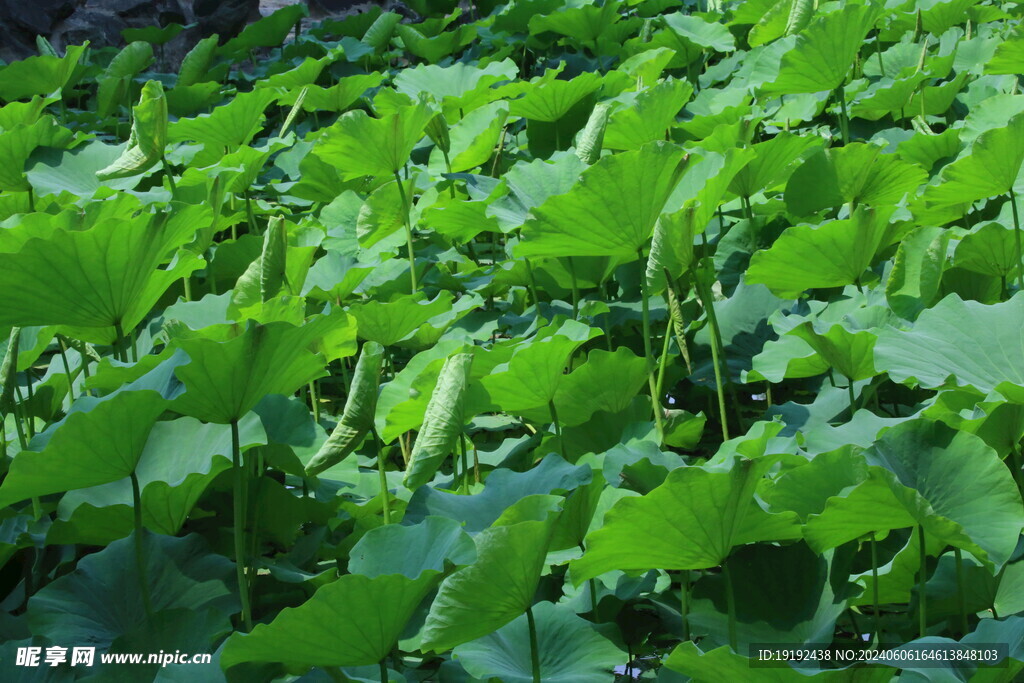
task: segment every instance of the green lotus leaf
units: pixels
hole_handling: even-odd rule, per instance
[[[346,113],[324,133],[314,150],[321,159],[340,171],[345,178],[358,178],[365,175],[390,177],[396,174],[406,163],[413,148],[424,136],[426,126],[436,113],[424,100],[415,105],[401,108],[381,118],[372,118],[360,110]]]
[[[924,171],[891,155],[883,155],[881,147],[860,143],[853,143],[845,147],[814,153],[789,177],[785,194],[787,208],[796,215],[806,216],[825,208],[851,203],[855,206],[862,204],[874,207],[884,207],[898,203],[907,193],[914,194],[928,177]]]
[[[630,106],[619,109],[610,116],[603,146],[615,150],[631,150],[638,149],[651,142],[664,139],[667,131],[676,122],[676,118],[693,93],[693,88],[688,81],[669,78],[637,93],[635,99]]]
[[[534,15],[529,21],[528,26],[530,33],[535,35],[548,31],[563,35],[585,44],[592,44],[604,35],[610,27],[622,18],[619,12],[620,2],[613,0],[600,6],[591,5],[575,6],[567,6],[556,12]]]
[[[342,416],[329,437],[306,466],[306,474],[316,475],[340,462],[357,448],[374,425],[374,417],[379,389],[380,374],[384,351],[382,346],[374,342],[366,342],[356,364]]]
[[[555,397],[565,377],[564,370],[570,356],[579,346],[600,333],[587,325],[573,321],[567,321],[557,331],[543,338],[519,343],[509,361],[498,366],[480,382],[492,403],[513,414],[545,408]]]
[[[749,198],[760,191],[769,189],[787,180],[794,171],[796,162],[807,157],[821,143],[817,138],[797,136],[783,132],[769,140],[751,146],[755,154],[747,164],[737,172],[729,185],[729,190],[735,194]]]
[[[564,116],[578,103],[601,87],[602,79],[598,74],[586,73],[569,80],[553,80],[546,82],[531,83],[524,96],[509,103],[511,115],[542,122],[556,122]]]
[[[512,166],[502,178],[508,190],[508,194],[492,202],[488,208],[487,214],[495,216],[505,232],[521,226],[530,218],[530,210],[544,203],[548,198],[569,192],[579,179],[581,173],[587,167],[576,154],[556,153],[548,160],[539,159],[529,162],[521,161]]]
[[[127,538],[112,542],[107,548],[83,558],[73,572],[60,577],[36,593],[29,602],[28,617],[34,632],[43,634],[53,642],[89,643],[106,652],[119,638],[144,634],[152,620],[145,611],[136,570],[135,539]],[[233,579],[234,569],[230,561],[209,551],[202,538],[194,534],[181,538],[146,534],[146,576],[155,616],[181,610],[215,615],[219,623],[216,634],[203,634],[208,637],[222,634],[231,628],[226,616],[238,611],[238,601]]]
[[[185,211],[179,219],[172,213],[142,215],[131,220],[117,219],[103,220],[85,230],[55,231],[48,239],[32,238],[16,253],[0,254],[0,287],[9,294],[0,305],[0,324],[36,325],[61,324],[88,327],[108,327],[119,325],[126,331],[133,329],[149,312],[155,303],[171,284],[197,268],[202,262],[189,252],[174,252],[192,239],[197,226],[189,223],[190,213]],[[168,269],[159,269],[173,254],[174,258]]]
[[[88,46],[87,42],[82,45],[68,47],[63,58],[50,55],[32,56],[6,65],[0,69],[0,99],[9,102],[25,99],[35,95],[49,95],[65,87],[71,80]]]
[[[280,46],[299,20],[308,15],[309,10],[304,4],[283,6],[267,16],[260,18],[244,27],[240,33],[225,44],[221,50],[226,53],[251,50],[255,48]]]
[[[101,115],[108,116],[116,111],[128,95],[134,77],[145,69],[153,60],[153,47],[147,42],[141,42],[137,41],[129,44],[114,57],[98,80],[97,99],[98,111]]]
[[[723,24],[708,22],[704,18],[680,12],[664,15],[663,20],[666,26],[681,39],[700,48],[722,52],[731,52],[736,49],[734,37]]]
[[[746,283],[763,284],[780,296],[797,296],[807,289],[842,286],[858,282],[875,258],[886,235],[891,210],[858,209],[851,218],[815,224],[804,224],[788,228],[769,249],[756,252],[753,256],[746,277]]]
[[[465,401],[470,369],[474,356],[469,353],[458,353],[448,358],[440,370],[437,383],[427,404],[422,427],[413,446],[403,482],[406,487],[413,490],[430,481],[448,455],[453,452],[463,431],[465,419]]]
[[[204,151],[193,160],[194,165],[203,166],[215,163],[225,154],[233,152],[250,143],[263,126],[265,109],[278,97],[276,92],[266,89],[260,89],[252,92],[239,94],[228,103],[217,107],[210,114],[201,114],[193,118],[180,119],[168,125],[168,142],[194,141],[204,145]]]
[[[881,9],[873,5],[849,4],[828,14],[820,14],[803,30],[798,33],[795,46],[783,55],[778,75],[774,80],[762,86],[762,91],[769,94],[788,94],[809,93],[834,90],[844,82],[868,34],[881,14]]]
[[[339,79],[334,85],[328,88],[315,85],[306,86],[306,94],[301,103],[302,109],[306,111],[345,111],[367,91],[380,85],[383,76],[379,73],[353,75]],[[298,101],[299,89],[283,95],[280,99],[281,104],[292,106]]]
[[[978,437],[968,433],[955,431],[944,425],[924,420],[913,420],[889,429],[867,453],[868,463],[884,467],[896,476],[890,483],[894,494],[926,530],[970,552],[983,562],[1001,567],[1014,551],[1024,523],[1024,504],[1011,475],[995,453]],[[959,528],[946,530],[951,522]]]
[[[1019,403],[1024,397],[1024,373],[1016,360],[1023,352],[1019,329],[1024,320],[1024,297],[1018,294],[1005,302],[993,305],[986,305],[973,301],[964,301],[956,295],[949,295],[933,307],[922,312],[911,330],[899,332],[895,330],[881,332],[875,351],[876,367],[896,381],[933,389],[948,387],[968,387],[982,394],[998,390]]]
[[[388,302],[376,300],[353,304],[348,311],[355,318],[360,338],[376,342],[384,346],[391,346],[406,338],[421,326],[434,317],[451,310],[453,297],[450,292],[441,292],[431,301],[421,294],[404,296]]]
[[[756,544],[739,548],[728,559],[736,604],[736,637],[740,652],[748,651],[748,646],[769,642],[800,644],[821,642],[833,633],[838,619],[846,608],[848,600],[860,593],[860,586],[849,581],[851,554],[837,550],[818,554],[803,544],[777,546]],[[711,644],[729,643],[727,614],[719,609],[726,599],[723,575],[702,577],[692,588],[688,617],[691,628],[707,633]]]
[[[486,635],[521,616],[532,603],[544,564],[561,497],[536,495],[524,498],[507,510],[493,526],[475,536],[477,555],[476,562],[448,576],[442,583],[428,613],[423,634],[421,650],[441,652]]]
[[[5,162],[0,168],[0,189],[11,191],[23,191],[31,188],[25,174],[25,165],[33,151],[40,147],[66,148],[73,139],[71,131],[58,125],[52,116],[43,116],[31,125],[24,125],[0,133],[0,153]]]
[[[576,584],[614,569],[637,570],[653,568],[692,569],[715,567],[725,560],[734,546],[757,541],[799,538],[800,530],[795,513],[770,514],[753,498],[757,483],[776,460],[770,456],[754,460],[739,458],[728,469],[721,467],[682,467],[671,471],[663,484],[643,497],[622,499],[606,514],[604,526],[587,536],[587,553],[571,564],[573,580]]]
[[[554,454],[550,454],[526,472],[517,472],[507,469],[497,469],[487,477],[490,482],[482,492],[471,495],[460,495],[429,487],[420,487],[409,501],[404,521],[408,523],[416,523],[432,515],[445,517],[456,520],[471,534],[484,530],[500,518],[503,513],[521,499],[532,496],[577,490],[592,481],[592,473],[587,465],[574,466]],[[555,533],[562,524],[559,520]]]
[[[382,575],[398,573],[412,580],[427,571],[445,572],[449,565],[463,566],[472,564],[476,558],[476,548],[472,540],[456,520],[432,516],[415,525],[385,525],[369,531],[353,547],[350,553],[349,572],[375,578]]]
[[[980,225],[970,233],[962,237],[956,246],[953,260],[956,266],[975,272],[996,277],[1006,278],[1017,269],[1018,265],[1014,250],[1016,235],[1015,231],[993,222]]]
[[[24,174],[37,197],[51,195],[76,198],[76,202],[85,205],[103,188],[115,190],[130,190],[135,188],[146,174],[152,173],[155,167],[143,174],[116,179],[100,180],[97,174],[120,158],[127,149],[127,145],[108,145],[100,140],[93,140],[68,149],[39,149],[33,155]]]
[[[470,112],[461,120],[452,127],[449,134],[451,142],[446,157],[438,147],[431,154],[429,167],[432,172],[439,175],[444,172],[463,172],[484,164],[493,154],[509,112],[508,105],[503,102],[492,102]]]
[[[415,27],[405,24],[398,24],[395,29],[405,48],[411,53],[432,64],[440,62],[446,57],[458,51],[463,47],[473,41],[477,34],[476,27],[463,25],[457,26],[454,30],[442,32],[434,36],[425,36]]]
[[[198,41],[184,57],[180,65],[176,86],[192,86],[207,81],[209,72],[215,58],[219,36],[215,34]]]
[[[946,230],[939,228],[919,228],[903,238],[897,251],[892,271],[886,283],[886,298],[891,309],[905,319],[912,320],[934,301],[939,291],[942,275],[946,267],[948,246],[951,235]]]
[[[227,668],[246,662],[279,662],[291,666],[354,666],[375,664],[389,654],[417,607],[441,579],[439,571],[427,570],[414,579],[395,573],[370,577],[358,574],[348,574],[318,589],[313,596],[297,607],[286,607],[269,623],[257,625],[250,634],[236,633],[229,638],[221,654],[221,666]],[[360,615],[358,620],[350,617],[354,614]]]
[[[534,217],[523,226],[524,241],[517,246],[516,254],[522,256],[619,256],[630,258],[646,245],[656,222],[679,178],[684,158],[682,151],[674,146],[659,141],[638,150],[604,158],[583,172],[577,185],[567,193],[550,198],[532,212]],[[587,225],[587,231],[579,231],[579,225]]]
[[[11,469],[0,490],[0,500],[6,505],[29,498],[117,481],[133,473],[143,452],[150,431],[167,406],[166,400],[155,392],[121,392],[104,401],[82,399],[93,406],[86,411],[85,404],[57,427],[41,452],[22,451],[11,465]]]
[[[169,421],[156,422],[149,433],[135,470],[141,491],[143,527],[158,533],[174,536],[181,530],[199,499],[217,476],[231,466],[231,433],[226,425],[208,424],[187,417]],[[70,491],[61,498],[59,517],[47,535],[48,542],[104,545],[131,534],[133,494],[130,481],[126,478],[107,484]],[[268,440],[254,414],[240,423],[240,447],[244,450]],[[180,448],[181,443],[191,444],[184,452]]]
[[[316,318],[299,327],[283,322],[261,325],[250,321],[239,335],[225,342],[199,337],[177,341],[180,347],[188,354],[191,362],[175,369],[176,376],[184,384],[186,391],[175,399],[172,406],[177,411],[206,421],[224,424],[239,420],[268,394],[289,394],[324,374],[324,359],[308,350],[314,343],[337,328],[346,326],[348,322],[344,315],[333,314]]]
[[[599,633],[593,624],[579,617],[567,605],[555,605],[549,602],[541,602],[532,606],[536,626],[541,680],[553,683],[583,683],[607,677],[612,669],[623,660],[623,652],[607,638]],[[533,681],[528,625],[526,615],[522,615],[493,633],[455,648],[454,657],[472,675],[483,680],[494,678],[510,683],[529,683]]]
[[[793,328],[789,333],[801,338],[829,364],[844,376],[854,381],[867,379],[880,373],[875,368],[873,353],[880,329],[898,321],[889,310],[881,306],[868,306],[843,316],[839,322],[828,321],[826,316],[817,316]]]
[[[968,205],[973,201],[1011,192],[1024,160],[1024,114],[1018,114],[1009,119],[1005,126],[988,130],[976,138],[966,154],[943,168],[940,177],[942,182],[927,189],[920,199],[927,205],[948,206]]]

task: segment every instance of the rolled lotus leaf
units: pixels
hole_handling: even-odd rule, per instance
[[[458,353],[447,359],[439,374],[439,378],[426,409],[423,425],[415,442],[403,483],[408,489],[414,489],[431,480],[444,459],[453,451],[462,431],[464,420],[464,399],[468,385],[473,355],[466,353]]]
[[[332,433],[306,467],[306,474],[310,476],[316,475],[340,462],[355,450],[373,426],[384,348],[376,342],[366,342],[356,365],[350,390],[342,416]]]
[[[579,142],[576,151],[577,156],[580,160],[589,165],[595,163],[600,157],[605,133],[608,124],[611,108],[609,103],[600,103],[595,106],[584,129],[580,134]]]
[[[6,352],[0,364],[0,416],[13,411],[14,407],[14,390],[17,379],[17,360],[19,352],[20,327],[12,327]]]

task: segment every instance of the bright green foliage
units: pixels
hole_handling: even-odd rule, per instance
[[[73,31],[35,40],[39,56],[0,65],[0,603],[0,678],[167,681],[478,681],[576,683],[603,681],[1016,681],[1024,670],[1024,238],[1020,222],[1024,136],[1024,11],[993,0],[602,0],[406,0],[405,9],[368,6],[343,17],[309,17],[304,2],[208,38],[181,24],[126,29],[118,47],[66,46]],[[756,643],[894,649],[910,643],[1006,644],[1006,662],[954,661],[937,668],[810,661],[768,669],[749,657]],[[17,666],[31,648],[96,646],[95,666]],[[108,654],[211,653],[207,664],[105,664]]]

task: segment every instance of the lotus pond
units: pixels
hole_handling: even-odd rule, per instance
[[[378,9],[309,25],[303,4],[283,8],[227,40],[204,38],[173,66],[161,49],[182,27],[133,30],[122,48],[39,45],[39,55],[0,67],[0,658],[3,681],[666,681],[1014,681],[1024,669],[1024,472],[1024,274],[1017,189],[1024,190],[1024,4],[986,0],[890,0],[886,3],[789,0],[409,1],[416,20]],[[868,666],[824,660],[759,669],[753,650],[762,645],[879,648],[1001,645],[1000,662],[945,661]],[[210,664],[101,664],[100,654],[178,652],[212,654]],[[26,664],[26,651],[95,647],[96,664]]]

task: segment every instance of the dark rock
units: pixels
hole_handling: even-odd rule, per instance
[[[0,22],[16,26],[35,35],[48,35],[56,23],[70,16],[84,2],[77,2],[73,0],[35,0],[28,2],[13,0],[0,0]]]
[[[218,33],[223,40],[238,34],[249,22],[260,18],[259,5],[259,0],[193,0],[191,8],[203,37]]]

